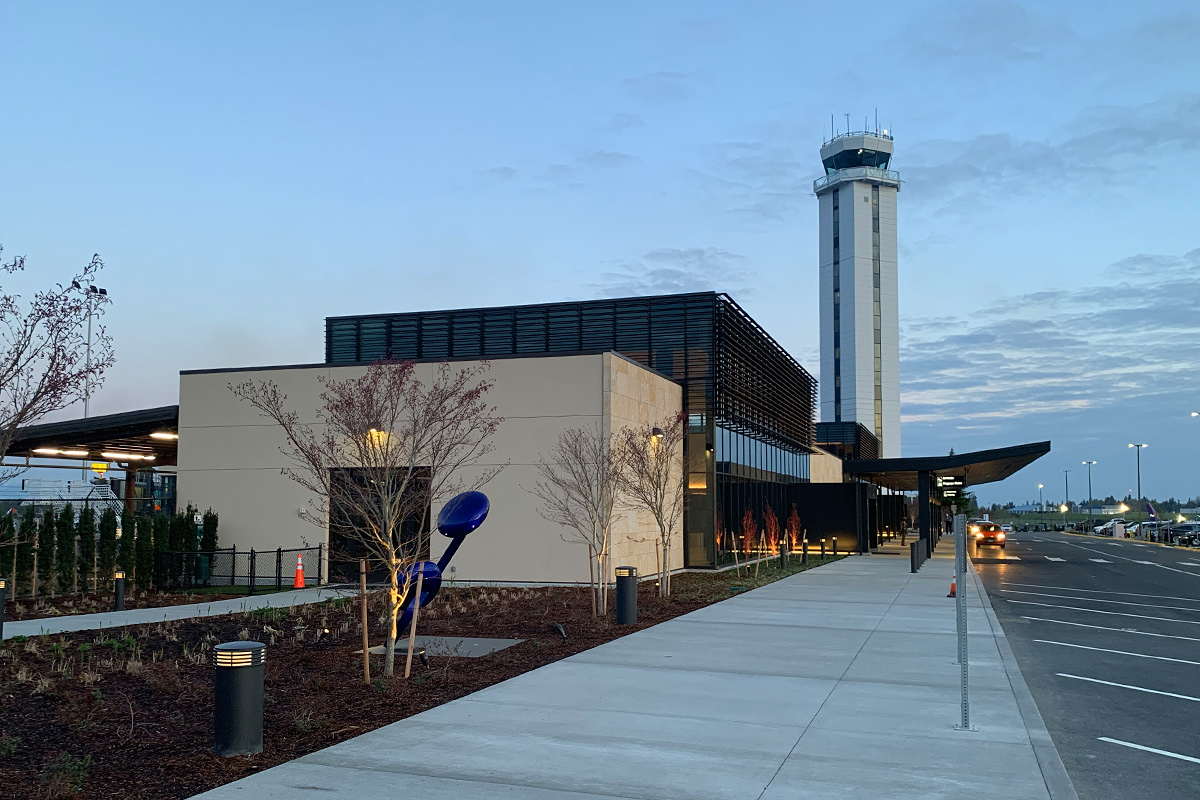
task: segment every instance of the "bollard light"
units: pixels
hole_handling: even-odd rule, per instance
[[[125,573],[122,569],[114,572],[114,611],[123,611],[125,607],[124,604],[124,593]]]
[[[832,543],[833,555],[836,556],[837,554],[837,537],[832,537]]]
[[[821,551],[821,556],[823,560],[826,556],[826,541],[825,537],[820,539]]]
[[[4,622],[7,598],[7,580],[3,578],[0,578],[0,642],[3,642],[3,626]]]
[[[615,568],[616,582],[616,624],[622,625],[637,624],[637,568],[632,566],[621,566]]]
[[[251,641],[236,641],[217,645],[214,649],[213,658],[215,668],[214,685],[214,752],[221,757],[259,754],[263,749],[263,720],[265,644]]]

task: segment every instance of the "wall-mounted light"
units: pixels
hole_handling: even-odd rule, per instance
[[[664,436],[664,432],[661,428],[657,427],[653,427],[651,431],[651,438],[656,440],[660,439]]]

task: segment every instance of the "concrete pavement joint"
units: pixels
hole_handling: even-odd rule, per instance
[[[1044,722],[1040,712],[1028,687],[982,583],[977,567],[972,564],[971,579],[983,601],[983,609],[994,635],[996,644],[1020,713],[1023,720],[1046,786],[1052,800],[1079,800],[1078,794]]]
[[[835,687],[845,679],[847,675],[873,635],[877,632],[883,620],[896,604],[912,579],[910,574],[898,588],[895,595],[887,608],[876,623],[875,627],[866,637],[834,685],[826,695],[819,707],[805,726],[791,748],[758,796],[758,800],[762,799],[798,746],[805,735],[817,719],[832,695]]]

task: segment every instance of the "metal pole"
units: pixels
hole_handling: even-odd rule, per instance
[[[365,559],[360,559],[360,586],[361,608],[363,655],[364,681],[367,685],[371,684],[368,621],[367,596],[367,563]]]
[[[1069,474],[1070,470],[1064,470],[1065,490],[1065,496],[1064,505],[1069,509]],[[1065,522],[1065,511],[1064,513],[1064,524]]]
[[[972,730],[969,717],[967,611],[966,612],[967,558],[966,515],[959,514],[954,516],[955,552],[956,569],[959,585],[956,595],[956,613],[958,648],[958,662],[960,666],[961,708],[961,720],[956,729],[966,731]]]

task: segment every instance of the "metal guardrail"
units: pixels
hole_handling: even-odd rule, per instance
[[[863,166],[846,168],[837,170],[814,181],[813,191],[817,192],[831,185],[843,181],[864,180],[878,180],[897,184],[901,183],[899,171],[890,170],[874,167]]]

